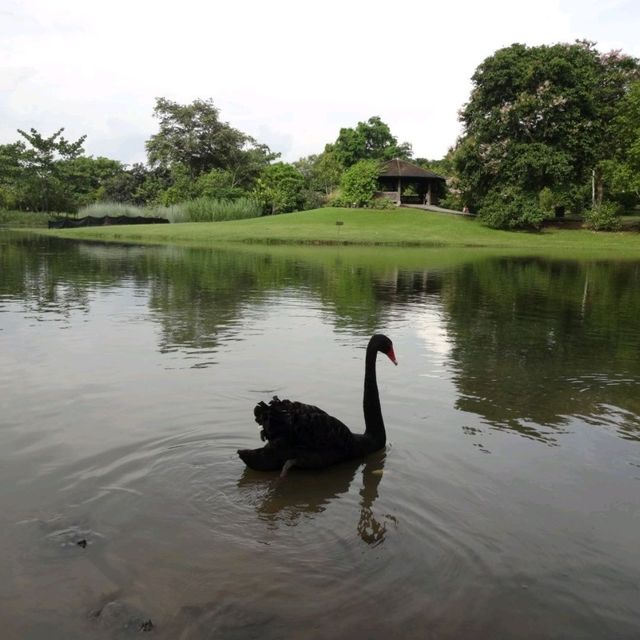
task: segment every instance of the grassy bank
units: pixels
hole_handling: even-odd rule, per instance
[[[596,233],[586,230],[547,229],[538,233],[499,231],[482,226],[477,220],[445,214],[408,210],[379,211],[329,208],[315,210],[254,219],[209,223],[187,223],[176,225],[112,226],[49,231],[44,232],[62,237],[108,241],[147,243],[182,243],[201,245],[231,242],[260,243],[391,245],[437,247],[482,247],[560,253],[565,252],[601,252],[640,256],[640,233]]]

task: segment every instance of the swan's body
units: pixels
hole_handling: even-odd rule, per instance
[[[364,434],[354,434],[342,422],[315,406],[274,397],[268,404],[261,402],[254,409],[255,421],[262,426],[261,438],[268,442],[263,448],[239,450],[240,458],[251,468],[264,471],[282,470],[283,475],[293,466],[309,469],[319,469],[347,460],[363,456],[383,448],[386,442],[386,434],[380,406],[375,367],[378,350],[384,353],[397,365],[391,341],[383,334],[376,334],[370,339],[366,354],[363,406],[366,429]]]

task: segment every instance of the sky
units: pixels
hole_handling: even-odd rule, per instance
[[[636,0],[468,0],[383,2],[376,0],[324,0],[317,2],[278,0],[183,0],[179,2],[135,0],[0,0],[0,145],[18,140],[17,129],[35,128],[46,136],[65,126],[65,137],[74,140],[86,133],[85,150],[89,155],[110,157],[128,163],[145,161],[144,143],[158,128],[152,114],[156,96],[187,104],[198,98],[214,100],[222,120],[266,143],[287,162],[322,151],[325,144],[335,140],[341,127],[352,127],[374,115],[380,116],[400,142],[411,142],[416,157],[441,159],[461,132],[458,111],[469,98],[473,71],[488,55],[515,42],[536,45],[587,39],[595,41],[600,52],[616,49],[640,58],[640,3]]]

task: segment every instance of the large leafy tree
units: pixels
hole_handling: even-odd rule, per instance
[[[388,125],[377,116],[373,116],[365,122],[359,122],[355,128],[342,128],[333,147],[335,157],[342,167],[347,168],[362,160],[386,160],[396,157],[408,159],[412,156],[412,149],[410,144],[406,142],[399,144],[397,138],[393,136]]]
[[[250,186],[260,173],[277,155],[272,153],[266,145],[259,144],[250,136],[232,127],[227,123],[220,120],[219,113],[212,100],[196,100],[187,105],[182,105],[165,98],[157,98],[154,113],[159,122],[159,132],[154,135],[145,143],[149,162],[152,168],[162,168],[174,171],[177,165],[182,166],[192,181],[211,170],[224,170],[229,172],[234,186]]]
[[[480,64],[472,78],[474,86],[469,101],[460,112],[465,131],[458,143],[454,159],[464,199],[495,226],[527,226],[539,224],[544,213],[538,208],[538,216],[533,215],[540,192],[550,193],[556,205],[582,206],[592,173],[606,154],[610,123],[618,100],[624,96],[638,68],[637,61],[624,55],[600,55],[591,42],[572,43],[529,47],[518,43],[500,50]],[[503,216],[494,217],[495,212],[510,201],[517,203],[507,225]],[[528,214],[519,221],[517,211],[528,209]]]

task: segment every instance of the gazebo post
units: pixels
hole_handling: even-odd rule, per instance
[[[398,182],[397,186],[398,196],[398,204],[401,204],[401,176],[398,176]]]

